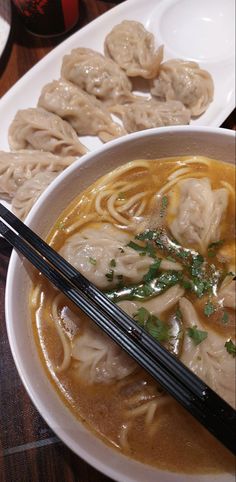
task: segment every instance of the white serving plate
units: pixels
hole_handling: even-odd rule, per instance
[[[234,108],[235,84],[235,31],[234,0],[146,0],[128,0],[102,15],[68,38],[47,55],[19,80],[0,101],[0,117],[1,121],[0,144],[0,149],[9,150],[7,136],[8,128],[15,115],[17,110],[36,106],[42,88],[46,83],[59,78],[61,65],[62,57],[73,49],[80,46],[87,47],[103,52],[103,46],[104,38],[114,25],[125,19],[140,21],[149,30],[154,34],[158,45],[164,44],[164,60],[176,57],[198,61],[201,67],[209,71],[213,77],[215,88],[214,100],[204,114],[191,122],[192,125],[211,126],[220,126]],[[85,137],[83,141],[91,151],[102,143],[96,137]]]
[[[159,470],[132,460],[107,446],[86,429],[82,424],[78,422],[64,404],[54,388],[50,383],[43,368],[36,349],[32,333],[28,301],[31,267],[13,251],[9,266],[6,290],[6,321],[9,341],[16,366],[28,393],[38,410],[51,428],[74,452],[103,473],[119,482],[235,482],[234,474],[202,475],[189,475],[166,472]],[[210,128],[189,126],[152,129],[128,135],[110,142],[93,152],[87,154],[74,163],[59,175],[37,201],[27,218],[26,223],[34,230],[43,237],[47,234],[61,212],[70,201],[97,178],[124,163],[139,158],[146,158],[153,159],[166,156],[197,155],[203,155],[215,158],[227,162],[234,162],[235,142],[234,132],[226,129]]]
[[[4,50],[10,33],[11,21],[11,9],[10,0],[0,0],[0,58]]]

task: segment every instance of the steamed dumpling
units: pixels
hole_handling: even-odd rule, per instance
[[[62,120],[60,117],[41,108],[31,108],[23,110],[19,110],[11,124],[9,130],[9,145],[12,150],[31,149],[40,150],[50,152],[57,155],[66,156],[82,156],[86,151],[85,146],[80,142],[74,129],[67,122]]]
[[[123,102],[132,98],[131,90],[132,86],[130,81],[123,70],[112,60],[105,57],[101,54],[88,48],[78,48],[73,50],[70,54],[64,56],[62,66],[61,73],[62,77],[72,82],[89,94],[94,96],[99,99],[108,103],[112,103]]]
[[[124,129],[112,120],[111,116],[102,103],[94,97],[89,95],[78,87],[68,81],[61,79],[62,80],[54,81],[44,86],[38,102],[38,105],[48,111],[58,115],[58,116],[67,121],[74,128],[78,135],[89,135],[93,136],[97,135],[104,141],[124,134]]]
[[[0,196],[13,197],[20,186],[21,186],[28,180],[35,176],[37,173],[42,172],[47,175],[47,173],[58,173],[70,165],[76,159],[73,157],[63,157],[54,155],[48,152],[39,151],[21,150],[23,151],[9,152],[0,151]]]
[[[191,110],[192,116],[199,116],[205,111],[213,99],[214,89],[213,81],[211,75],[205,70],[201,69],[196,62],[173,59],[165,62],[161,65],[158,78],[154,81],[154,85],[151,91],[152,94],[163,100],[180,100],[185,106]]]
[[[209,328],[207,330],[208,334],[206,339],[196,346],[192,340],[186,333],[184,339],[184,344],[181,359],[181,361],[223,398],[235,408],[235,360],[227,351],[225,347],[225,338]],[[180,298],[179,307],[182,314],[184,323],[186,327],[195,327],[199,330],[205,331],[205,327],[203,327],[191,302],[185,298]]]
[[[84,229],[68,238],[65,244],[61,249],[60,254],[100,289],[106,289],[111,288],[119,282],[119,277],[122,276],[125,283],[136,283],[142,280],[143,276],[153,262],[153,259],[147,256],[141,258],[138,252],[126,245],[130,240],[130,236],[126,233],[106,223],[102,223],[97,227]]]
[[[137,131],[156,127],[172,125],[178,125],[189,124],[190,120],[190,112],[182,103],[178,101],[158,102],[152,99],[150,100],[141,99],[135,102],[123,105],[116,105],[109,110],[121,117],[125,128],[129,133]]]
[[[104,333],[94,325],[88,325],[87,323],[86,329],[83,333],[75,338],[72,343],[72,356],[74,360],[79,361],[77,369],[81,377],[86,380],[87,383],[108,383],[117,380],[121,380],[133,372],[137,367],[137,365],[133,359]]]
[[[213,190],[209,178],[204,178],[200,179],[196,178],[188,178],[177,183],[177,192],[173,191],[170,195],[170,207],[168,211],[171,216],[175,219],[169,223],[169,227],[174,237],[181,245],[186,246],[194,245],[200,252],[204,253],[211,242],[217,242],[220,238],[220,224],[228,205],[228,191],[224,188]],[[175,200],[179,197],[179,203]]]
[[[56,178],[59,172],[39,172],[34,176],[30,179],[27,179],[22,186],[19,187],[12,201],[12,207],[13,213],[21,219],[24,220],[31,208],[35,203],[41,194],[52,181]]]
[[[154,78],[158,72],[160,64],[163,58],[163,46],[159,47],[158,50],[155,50],[155,40],[153,34],[147,31],[141,23],[135,21],[125,20],[114,27],[106,37],[104,46],[105,54],[117,63],[126,73],[130,77],[140,76],[147,79]]]

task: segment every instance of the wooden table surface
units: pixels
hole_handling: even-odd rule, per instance
[[[5,324],[4,303],[5,283],[8,263],[11,250],[4,240],[0,238],[0,482],[85,482],[109,482],[109,478],[101,474],[75,455],[60,441],[46,424],[32,404],[20,380],[13,361],[8,342]],[[13,8],[12,17],[12,28],[7,46],[0,60],[0,97],[26,72],[55,46],[66,38],[69,34],[51,39],[36,38],[25,31]],[[109,9],[114,7],[115,3],[96,0],[80,0],[80,21],[73,31],[78,29]],[[235,110],[224,123],[223,127],[232,129],[236,128]]]

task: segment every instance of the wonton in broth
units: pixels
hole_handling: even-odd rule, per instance
[[[235,406],[235,258],[234,238],[235,200],[234,181],[235,171],[233,165],[198,156],[133,161],[118,168],[100,179],[78,196],[60,216],[48,237],[49,243],[92,282],[150,333],[155,338],[169,349],[231,405]],[[64,400],[76,416],[107,443],[129,456],[146,463],[166,470],[189,473],[213,473],[233,470],[233,456],[166,393],[159,387],[155,381],[69,301],[39,275],[35,280],[31,298],[33,325],[40,353],[51,379]]]

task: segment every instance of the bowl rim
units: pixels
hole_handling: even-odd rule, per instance
[[[88,454],[87,450],[80,446],[75,447],[71,437],[64,428],[59,426],[55,427],[55,417],[48,409],[41,397],[38,397],[34,388],[35,384],[35,380],[29,379],[23,362],[20,355],[20,351],[14,335],[13,297],[12,296],[14,280],[14,274],[18,264],[21,263],[15,250],[11,253],[7,274],[5,298],[5,309],[7,333],[9,343],[14,362],[21,380],[31,400],[41,416],[63,442],[77,455],[83,458],[86,462],[105,475],[119,482],[134,482],[134,478],[122,472],[122,466],[113,468],[108,460],[109,466],[106,461],[101,461],[100,457],[92,454]],[[96,156],[104,151],[108,151],[121,144],[124,145],[141,137],[143,138],[168,134],[172,135],[180,133],[206,133],[230,138],[235,135],[234,131],[228,129],[215,127],[187,126],[171,126],[150,129],[129,134],[121,138],[115,139],[104,145],[86,154],[78,159],[61,173],[57,177],[42,194],[35,204],[26,218],[25,223],[30,226],[39,208],[45,201],[52,191],[81,166],[87,163]],[[189,481],[196,482],[214,482],[231,482],[232,478],[228,479],[226,474],[183,474],[165,471],[139,462],[119,453],[119,457],[124,458],[132,465],[132,463],[153,471],[156,476],[160,475],[162,482],[169,482],[169,477],[172,482],[179,482],[181,476],[181,482],[185,482]],[[106,450],[114,452],[114,449],[101,442],[106,448]],[[90,434],[97,439],[96,435],[89,429]],[[78,424],[83,424],[78,420]]]

